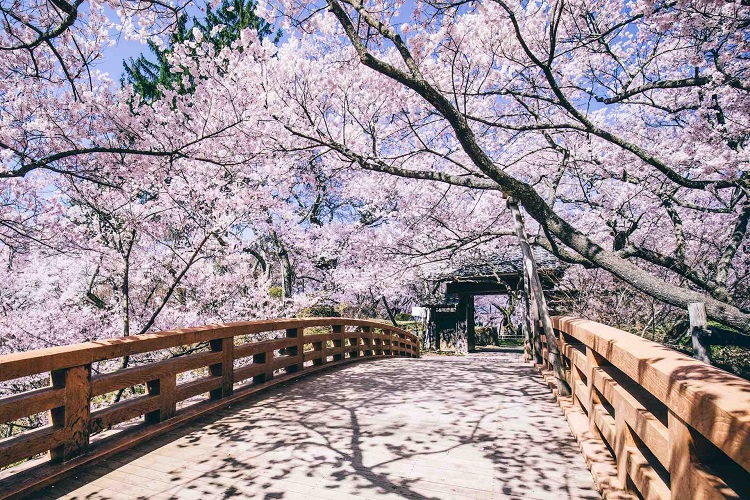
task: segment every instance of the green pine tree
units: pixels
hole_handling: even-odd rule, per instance
[[[129,84],[147,101],[151,102],[162,97],[160,86],[176,90],[180,93],[191,93],[192,84],[186,89],[182,82],[182,75],[171,72],[167,58],[176,44],[194,40],[193,28],[197,28],[203,36],[204,40],[213,44],[217,51],[239,39],[241,30],[248,28],[257,30],[260,40],[273,34],[274,43],[278,42],[281,35],[280,31],[273,32],[273,26],[255,14],[256,4],[253,0],[224,0],[217,10],[212,10],[208,5],[204,19],[193,18],[192,25],[188,25],[188,18],[185,14],[179,17],[177,26],[164,48],[150,41],[147,46],[155,57],[155,62],[142,54],[137,58],[123,62],[124,74],[121,79],[122,85]],[[212,30],[218,25],[223,25],[222,29],[212,35]]]

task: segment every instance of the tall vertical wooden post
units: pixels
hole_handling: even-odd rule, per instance
[[[530,278],[528,274],[526,266],[524,264],[523,275],[526,305],[526,319],[529,326],[529,334],[531,338],[531,344],[535,364],[540,367],[544,363],[542,352],[543,351],[540,333],[539,308],[530,283]]]
[[[702,337],[708,328],[707,317],[704,303],[695,302],[688,304],[688,312],[690,325],[690,329],[693,351],[693,357],[707,364],[712,364],[710,353],[710,346],[705,343]]]
[[[523,255],[524,267],[529,277],[530,289],[536,302],[544,333],[546,337],[548,354],[548,360],[551,366],[556,382],[558,394],[563,395],[570,395],[570,390],[567,385],[558,342],[557,336],[554,330],[547,306],[533,253],[529,244],[520,210],[517,201],[512,198],[508,198],[507,205],[513,216],[516,233]]]
[[[522,292],[523,301],[519,301],[522,309],[522,320],[520,325],[523,336],[524,348],[524,361],[529,362],[534,359],[533,348],[533,340],[531,331],[531,327],[529,315],[529,309],[528,298],[526,292]]]

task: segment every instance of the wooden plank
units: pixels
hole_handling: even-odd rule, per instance
[[[616,425],[615,420],[600,403],[593,403],[590,416],[597,429],[600,431],[601,435],[610,447],[614,448],[616,433]]]
[[[636,390],[646,391],[638,386],[631,387],[618,384],[610,374],[612,368],[604,366],[596,369],[592,372],[593,384],[607,399],[615,409],[616,418],[621,418],[660,462],[663,468],[667,468],[669,459],[669,438],[666,426],[637,399],[632,395]]]
[[[195,344],[232,336],[243,335],[293,328],[335,325],[342,326],[371,326],[382,327],[385,323],[377,321],[342,318],[301,318],[293,319],[262,320],[224,324],[211,325],[116,338],[9,354],[0,356],[0,382],[65,368],[90,364],[94,362],[184,345]]]
[[[216,390],[221,388],[224,381],[223,376],[208,376],[177,385],[175,389],[175,399],[178,401],[182,401],[198,395]]]
[[[339,338],[339,334],[329,333],[321,334],[305,335],[304,340],[305,338],[305,343],[326,342],[331,341],[337,338]]]
[[[237,346],[234,347],[235,359],[247,357],[265,352],[274,351],[284,349],[294,345],[294,341],[285,338],[263,341]]]
[[[308,351],[304,353],[304,362],[313,361],[319,360],[322,359],[323,354],[322,350],[320,350],[316,349],[312,351]]]
[[[242,366],[235,369],[235,381],[238,382],[250,379],[262,374],[267,370],[267,366],[263,363],[254,363]]]
[[[97,396],[118,390],[123,388],[136,386],[169,374],[174,374],[205,367],[211,364],[221,361],[223,355],[219,352],[204,352],[174,358],[125,369],[106,374],[93,377],[92,382],[92,395]]]
[[[670,493],[669,488],[666,484],[656,472],[640,450],[635,445],[625,448],[623,457],[621,459],[625,466],[627,475],[638,490],[640,496],[646,500],[664,500],[672,498],[679,500],[680,497],[670,497]],[[696,499],[701,497],[692,496],[682,497],[683,499]]]
[[[303,358],[302,354],[297,356],[282,356],[276,357],[270,365],[272,371],[280,370],[282,369],[286,370],[289,366],[295,366],[303,362]],[[286,373],[292,373],[291,371]]]
[[[0,399],[0,423],[5,423],[14,421],[29,416],[44,412],[58,406],[63,406],[65,394],[64,388],[45,387]]]
[[[26,432],[16,436],[0,441],[0,469],[15,463],[45,452],[60,445],[64,440],[66,436],[65,430],[51,426],[46,426],[41,428]]]
[[[715,452],[702,443],[695,435],[695,431],[675,413],[670,410],[668,420],[668,425],[671,450],[669,466],[671,493],[673,499],[688,498],[706,500],[733,498],[740,500],[740,496],[735,492],[720,478],[710,472],[702,463],[711,460]]]
[[[374,339],[373,337],[374,347],[374,355],[379,356],[383,355],[383,337],[382,333],[380,334],[375,334]]]
[[[147,395],[116,403],[102,409],[96,411],[91,414],[89,429],[91,433],[100,432],[121,423],[160,409],[161,405],[161,401],[160,396]]]
[[[554,321],[557,328],[572,336],[592,349],[669,408],[678,417],[709,440],[746,471],[750,473],[750,411],[750,382],[700,362],[663,346],[612,327],[574,317],[555,317]]]
[[[253,365],[260,366],[265,370],[258,373],[253,379],[253,384],[268,382],[274,378],[274,366],[273,368],[274,355],[273,350],[268,352],[260,353],[253,355]]]

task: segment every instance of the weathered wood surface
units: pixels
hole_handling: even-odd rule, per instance
[[[750,382],[744,380],[666,347],[609,326],[573,317],[556,317],[553,322],[560,333],[564,356],[568,365],[567,378],[573,390],[572,398],[561,398],[561,404],[575,406],[586,414],[592,435],[604,440],[615,455],[618,471],[616,487],[638,492],[643,498],[718,498],[750,498]]]
[[[419,359],[389,359],[371,363],[359,363],[308,378],[253,398],[142,445],[123,452],[37,494],[36,498],[115,499],[143,498],[166,499],[258,498],[303,499],[412,498],[477,499],[510,498],[547,499],[600,498],[559,408],[533,368],[522,362],[521,353],[482,354],[459,358],[430,356]]]
[[[0,382],[49,371],[89,364],[93,362],[189,344],[194,344],[234,336],[304,327],[339,325],[364,326],[373,325],[377,328],[395,328],[387,324],[365,320],[343,318],[301,318],[295,319],[260,320],[244,322],[211,325],[138,335],[16,353],[1,356]]]
[[[0,356],[0,380],[43,373],[51,365],[50,388],[0,399],[0,425],[49,409],[50,426],[26,432],[0,441],[0,468],[11,467],[0,472],[0,498],[19,496],[33,491],[75,468],[117,451],[123,445],[131,446],[194,417],[220,408],[276,383],[322,369],[326,363],[305,362],[305,345],[318,343],[322,357],[322,345],[330,337],[343,339],[331,361],[337,364],[374,357],[372,350],[362,351],[364,340],[398,338],[400,347],[392,356],[419,357],[418,341],[414,335],[380,322],[345,318],[314,318],[248,322],[142,335]],[[193,350],[201,346],[192,343],[198,338],[210,352],[194,352],[174,358],[93,376],[91,362],[173,346],[185,345]],[[91,411],[92,397],[121,390],[144,383],[147,393]],[[287,330],[284,338],[254,342],[244,335],[261,331],[274,332]],[[197,379],[177,384],[177,374],[196,369]],[[331,326],[332,333],[305,335],[305,328]],[[107,432],[126,421],[128,428],[116,433]],[[19,463],[47,451],[47,457]],[[92,443],[89,436],[98,432],[97,441]],[[235,369],[235,359],[246,364]],[[197,396],[197,400],[182,401]]]

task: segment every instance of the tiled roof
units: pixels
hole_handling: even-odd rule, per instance
[[[445,270],[430,277],[431,281],[458,281],[470,279],[491,278],[506,275],[515,275],[521,273],[523,264],[521,249],[516,247],[499,254],[477,258],[466,259],[457,262],[454,267]],[[567,266],[551,253],[539,247],[533,247],[533,251],[539,272],[554,272],[561,271]]]

